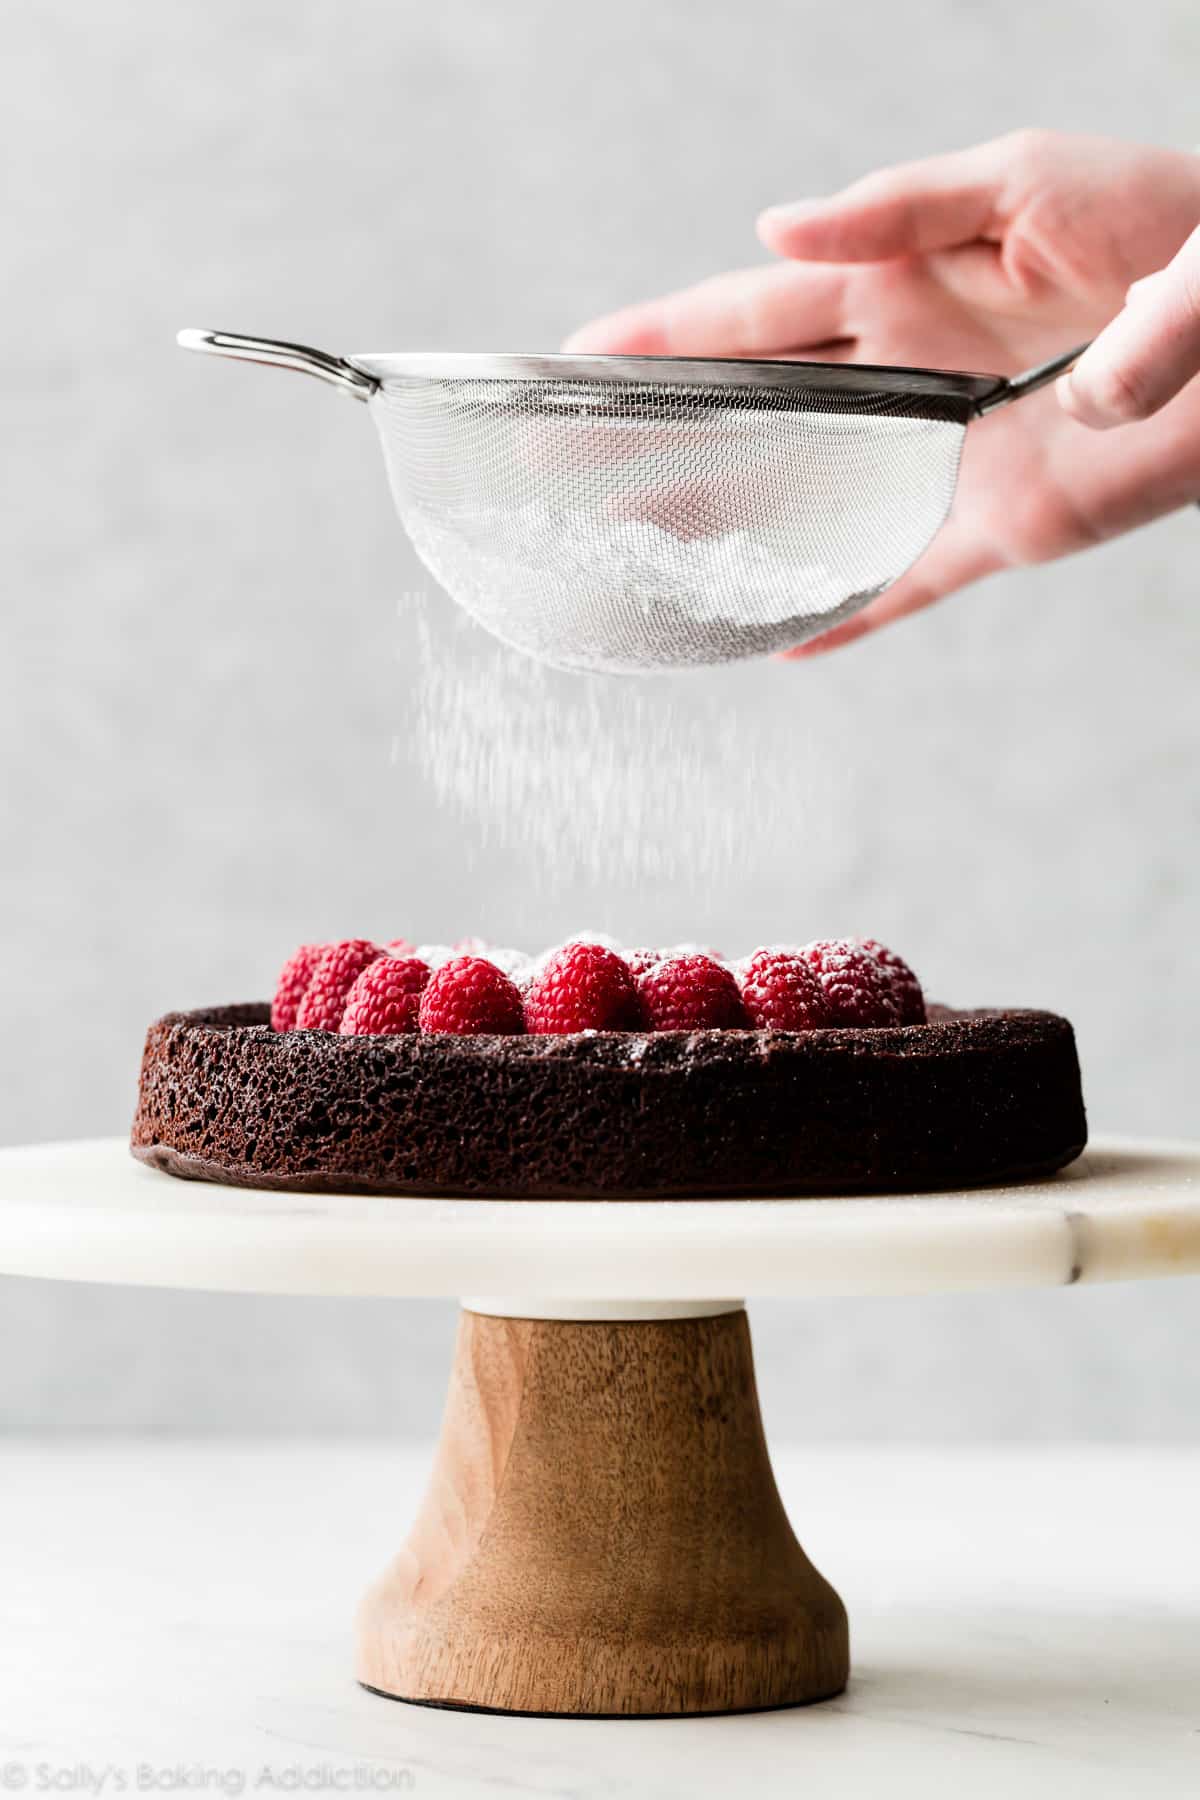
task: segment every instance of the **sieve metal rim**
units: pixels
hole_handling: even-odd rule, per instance
[[[565,353],[533,354],[362,352],[348,359],[293,342],[187,327],[176,335],[183,348],[287,368],[319,378],[362,402],[408,381],[450,380],[588,387],[622,383],[636,389],[687,387],[694,395],[769,390],[775,400],[801,404],[800,395],[835,394],[845,410],[874,410],[867,403],[891,400],[920,417],[930,408],[929,417],[981,416],[1041,389],[1071,367],[1088,346],[1082,343],[1012,377],[904,366],[726,358],[688,359],[670,357],[580,356]]]
[[[947,399],[973,408],[1004,386],[1004,378],[993,374],[890,365],[850,364],[814,361],[646,356],[577,355],[565,353],[355,352],[344,361],[383,387],[409,379],[558,382],[614,382],[697,387],[816,391],[854,395]]]

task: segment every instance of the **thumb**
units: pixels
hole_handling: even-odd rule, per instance
[[[1165,406],[1200,370],[1200,230],[1196,229],[1169,265],[1154,276],[1135,283],[1129,291],[1123,311],[1100,334],[1071,371],[1058,382],[1058,394],[1064,409],[1080,422],[1099,430],[1148,418]]]

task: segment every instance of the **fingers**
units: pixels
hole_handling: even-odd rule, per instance
[[[854,617],[802,645],[783,653],[786,660],[806,660],[846,646],[904,618],[914,615],[996,569],[996,560],[983,546],[956,530],[951,521],[912,569]]]
[[[565,352],[643,355],[768,357],[824,343],[844,335],[846,272],[832,267],[798,267],[782,264],[731,272],[656,300],[626,308],[583,326],[564,341]]]
[[[784,660],[807,660],[844,647],[901,618],[924,609],[943,597],[941,593],[925,587],[911,588],[905,583],[902,589],[892,588],[872,602],[857,615],[802,645],[782,653]]]
[[[1200,370],[1200,228],[1196,230],[1167,268],[1131,287],[1123,310],[1056,386],[1065,411],[1080,422],[1100,430],[1149,418],[1169,402]]]
[[[823,262],[879,261],[948,248],[978,239],[999,237],[1008,176],[1019,152],[1017,138],[998,140],[970,149],[874,172],[834,196],[768,208],[758,219],[758,235],[767,248],[786,258]]]

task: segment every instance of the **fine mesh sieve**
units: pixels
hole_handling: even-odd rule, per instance
[[[584,356],[360,355],[344,360],[296,345],[205,331],[184,331],[183,346],[312,373],[367,401],[379,430],[396,507],[419,555],[448,593],[499,639],[548,663],[585,670],[640,671],[721,663],[791,647],[849,617],[912,566],[951,507],[965,429],[972,418],[1042,386],[1072,363],[1082,346],[1016,378],[837,364]]]

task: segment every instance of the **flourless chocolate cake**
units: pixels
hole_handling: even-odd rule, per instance
[[[136,1157],[176,1176],[256,1187],[394,1195],[429,1194],[558,1199],[807,1194],[950,1188],[1044,1175],[1070,1162],[1086,1144],[1086,1126],[1073,1028],[1054,1013],[1023,1010],[960,1012],[931,1007],[926,1022],[788,1030],[766,1027],[468,1032],[446,1029],[274,1029],[268,1004],[166,1015],[148,1031],[131,1144]]]

